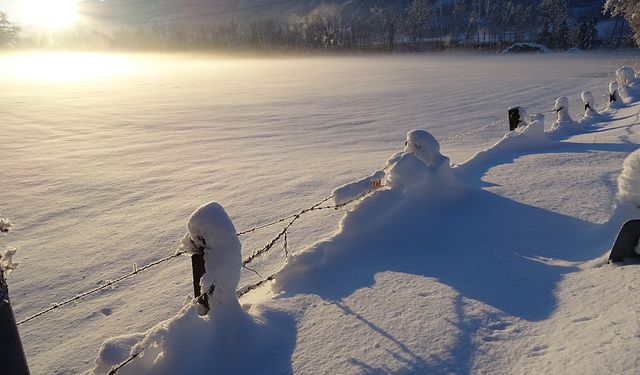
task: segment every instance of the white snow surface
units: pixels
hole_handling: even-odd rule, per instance
[[[189,257],[178,257],[18,326],[32,374],[101,374],[143,350],[117,374],[259,373],[264,374],[636,374],[640,367],[638,313],[640,309],[640,265],[607,265],[608,253],[623,222],[638,218],[640,107],[632,92],[613,107],[608,104],[609,86],[621,66],[635,67],[635,56],[585,53],[579,55],[362,57],[334,58],[238,58],[199,56],[103,56],[109,63],[98,69],[102,56],[56,56],[57,70],[43,63],[45,56],[1,56],[3,112],[0,180],[3,184],[0,212],[13,223],[1,246],[22,249],[15,257],[22,264],[8,279],[13,308],[18,322],[58,303],[187,247],[191,236],[198,248],[207,246],[221,250],[225,288],[242,287],[275,274],[275,279],[239,298],[225,299],[204,316],[196,314]],[[250,265],[260,275],[241,267],[241,261],[275,237],[295,214],[342,190],[335,203],[370,194],[342,208],[306,211],[287,231],[287,258],[281,240],[265,255]],[[567,97],[570,118],[580,126],[562,134],[551,128],[558,119],[552,108],[559,97]],[[507,109],[516,105],[530,113],[516,131],[508,132]],[[581,92],[594,94],[598,115],[585,119]],[[259,226],[288,216],[276,226]]]

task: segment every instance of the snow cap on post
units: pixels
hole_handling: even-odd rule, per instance
[[[205,273],[202,277],[200,283],[203,295],[207,295],[212,309],[216,309],[216,305],[232,304],[237,305],[236,291],[239,281],[242,264],[241,251],[241,245],[238,239],[234,225],[221,205],[215,202],[211,202],[200,207],[193,212],[188,221],[188,232],[184,237],[178,251],[185,251],[190,254],[197,254],[204,253],[205,267]],[[198,312],[202,315],[207,314],[208,308]]]
[[[610,99],[610,103],[613,103],[617,101],[617,93],[619,86],[617,82],[616,81],[612,81],[609,85]]]
[[[584,104],[584,113],[585,117],[589,117],[588,116],[597,114],[596,109],[596,102],[591,91],[583,91],[581,95],[580,96],[582,97],[582,101]]]
[[[573,122],[569,114],[569,102],[568,98],[563,96],[556,99],[555,105],[553,109],[556,111],[557,117],[557,122]]]
[[[428,167],[432,168],[438,166],[447,159],[440,152],[440,144],[431,134],[423,130],[412,130],[407,135],[404,152],[413,154],[419,159],[423,161]]]

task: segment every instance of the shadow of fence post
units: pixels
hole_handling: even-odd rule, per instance
[[[10,302],[8,289],[8,285],[4,276],[4,272],[0,267],[0,367],[2,374],[9,375],[28,375],[30,374],[18,330],[15,318]]]

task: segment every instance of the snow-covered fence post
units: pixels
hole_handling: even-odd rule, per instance
[[[191,214],[187,224],[188,232],[183,238],[177,252],[184,252],[192,256],[192,261],[194,280],[194,292],[197,298],[197,309],[199,315],[205,315],[211,310],[225,306],[234,306],[239,307],[236,291],[240,278],[240,273],[242,266],[241,245],[236,233],[235,227],[221,205],[215,202],[211,202],[200,207]]]
[[[4,270],[0,266],[0,369],[2,369],[2,374],[11,375],[28,375],[29,371],[26,359],[13,312],[9,297],[8,286],[4,274]]]
[[[573,121],[570,116],[569,111],[569,101],[567,97],[560,97],[556,99],[555,105],[553,109],[556,113],[558,122],[571,122]]]
[[[595,110],[594,105],[595,99],[590,91],[585,91],[581,93],[581,97],[585,106],[585,112],[590,109]]]
[[[510,131],[514,131],[522,121],[520,115],[520,107],[510,107],[508,110],[509,125],[509,129]]]
[[[617,98],[618,84],[616,81],[612,81],[609,86],[610,98],[609,102],[612,103],[617,101]]]
[[[584,117],[586,118],[591,117],[597,115],[597,112],[595,108],[595,101],[594,97],[590,91],[585,91],[581,93],[581,97],[585,106],[585,110]]]

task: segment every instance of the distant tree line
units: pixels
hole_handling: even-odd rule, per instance
[[[571,48],[590,49],[610,44],[612,39],[598,35],[597,25],[603,9],[570,17],[568,0],[541,0],[535,6],[515,0],[453,0],[449,2],[434,0],[411,0],[406,2],[386,2],[373,6],[366,12],[346,12],[344,3],[323,3],[305,15],[284,20],[272,17],[256,18],[228,18],[213,22],[195,18],[179,18],[146,26],[124,27],[107,32],[79,24],[52,31],[44,29],[38,30],[19,40],[8,30],[13,30],[4,13],[0,19],[0,46],[15,45],[34,48],[50,48],[90,50],[101,49],[144,50],[180,50],[275,51],[309,52],[318,51],[410,51],[415,52],[465,48],[470,49],[499,50],[517,42],[537,42],[555,50]],[[626,10],[617,4],[627,1],[635,5],[638,0],[610,0],[608,10],[624,15]]]
[[[0,11],[0,48],[14,48],[18,46],[20,41],[20,28],[8,21],[7,14],[8,13]]]

